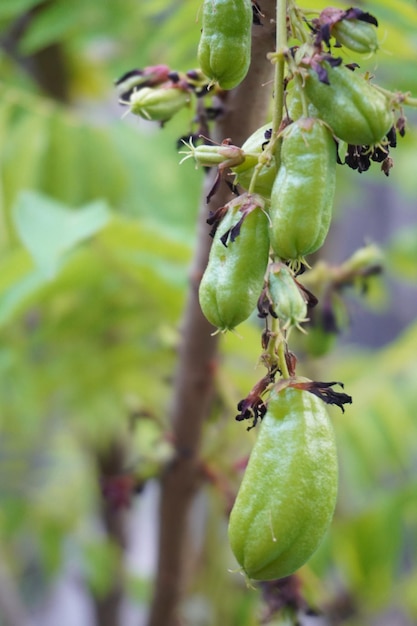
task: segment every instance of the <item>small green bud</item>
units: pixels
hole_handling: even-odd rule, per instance
[[[275,263],[270,266],[268,276],[268,290],[272,303],[272,307],[275,314],[282,324],[283,330],[289,331],[295,327],[302,330],[300,325],[307,320],[307,305],[306,300],[301,289],[298,285],[291,270],[284,263]]]
[[[227,167],[232,167],[241,163],[245,160],[245,156],[243,150],[236,146],[225,143],[219,145],[207,144],[196,146],[193,143],[191,139],[188,143],[184,141],[184,144],[190,149],[187,151],[180,151],[180,153],[185,155],[181,162],[193,157],[196,162],[197,166],[210,167],[218,166],[223,169]]]

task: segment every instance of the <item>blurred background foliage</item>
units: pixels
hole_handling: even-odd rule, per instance
[[[31,613],[41,610],[70,556],[90,597],[104,597],[124,562],[121,548],[105,537],[101,506],[103,455],[117,443],[124,450],[119,472],[132,480],[131,488],[140,491],[170,454],[166,409],[171,392],[181,314],[188,285],[188,266],[194,243],[194,228],[203,174],[187,163],[179,167],[175,141],[189,131],[193,113],[183,111],[161,131],[156,125],[122,115],[112,83],[123,71],[164,62],[181,71],[196,67],[200,2],[166,0],[82,1],[1,0],[0,7],[0,418],[0,580],[15,588],[17,599]],[[348,299],[353,331],[359,298],[371,326],[387,309],[408,315],[387,319],[375,345],[362,344],[347,327],[332,352],[318,358],[309,357],[307,339],[295,337],[300,370],[315,379],[343,380],[354,401],[345,414],[333,413],[340,452],[340,497],[334,524],[324,545],[301,575],[310,604],[325,608],[335,624],[417,624],[417,368],[417,229],[416,212],[417,117],[407,110],[410,125],[393,156],[396,164],[387,181],[375,167],[364,176],[340,167],[335,223],[326,249],[336,262],[341,249],[351,255],[355,239],[372,238],[384,246],[386,271],[365,297]],[[259,330],[254,319],[223,339],[216,404],[204,438],[204,458],[215,479],[203,495],[204,532],[199,544],[199,571],[183,607],[186,624],[257,624],[258,592],[246,588],[242,578],[227,571],[236,567],[227,549],[225,515],[240,478],[239,463],[249,451],[253,435],[234,422],[235,405],[258,379]],[[381,47],[378,57],[360,61],[385,87],[417,93],[417,3],[413,0],[382,0],[356,3],[379,18]],[[135,605],[147,605],[152,568],[139,576],[126,571],[126,594]],[[369,204],[388,199],[389,230],[378,237],[386,209],[375,220],[377,234],[366,220]],[[326,3],[305,0],[302,7],[321,9]],[[354,224],[355,238],[347,239],[345,224]],[[398,299],[398,284],[409,284],[402,301]]]

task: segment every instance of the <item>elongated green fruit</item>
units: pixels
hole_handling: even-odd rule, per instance
[[[229,521],[229,539],[234,555],[248,577],[259,580],[276,579],[290,575],[308,561],[320,544],[330,524],[334,511],[337,494],[338,467],[333,430],[323,401],[309,392],[291,388],[287,388],[272,395],[238,493]]]
[[[320,248],[324,242],[330,225],[336,178],[336,147],[330,131],[319,120],[312,118],[301,118],[288,127],[283,138],[281,154],[281,166],[272,188],[270,208],[271,227],[270,234],[272,247],[277,256],[284,260],[299,260]]]
[[[329,125],[336,136],[349,144],[358,145],[373,145],[381,141],[393,125],[393,115],[387,98],[357,72],[352,71],[344,66],[332,67],[324,63],[328,76],[329,84],[321,83],[316,72],[311,69],[305,80],[305,92],[308,98],[317,109],[318,116]]]
[[[369,23],[358,19],[343,19],[335,24],[332,28],[331,33],[335,38],[338,43],[355,52],[362,54],[369,54],[378,51],[378,43],[376,27],[373,23]]]
[[[237,236],[229,238],[226,248],[221,239],[227,232],[235,227],[243,216],[238,206],[231,207],[218,228],[213,241],[208,264],[200,284],[199,293],[200,304],[205,317],[215,326],[222,330],[230,330],[248,318],[255,308],[263,286],[264,277],[268,261],[269,248],[268,219],[261,209],[262,200],[259,196],[258,205],[245,216]]]
[[[253,17],[251,0],[204,0],[202,26],[202,31],[198,51],[198,58],[200,66],[205,75],[212,80],[217,82],[222,89],[228,90],[237,86],[245,77],[249,69],[251,54],[251,30]]]

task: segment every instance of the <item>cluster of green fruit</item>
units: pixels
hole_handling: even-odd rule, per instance
[[[347,395],[329,390],[334,383],[317,383],[295,376],[295,356],[287,349],[290,330],[303,326],[316,300],[297,274],[307,263],[304,258],[322,247],[330,227],[340,151],[345,150],[345,163],[360,172],[366,170],[372,161],[382,162],[381,168],[387,175],[392,164],[388,149],[396,144],[396,128],[403,135],[405,122],[400,112],[404,97],[384,90],[359,73],[355,64],[344,65],[341,58],[332,55],[332,48],[345,48],[359,54],[371,54],[377,50],[376,19],[360,9],[326,9],[309,21],[292,0],[276,7],[286,6],[286,14],[280,14],[289,39],[298,41],[290,47],[283,45],[270,55],[272,61],[286,68],[284,83],[275,87],[285,93],[283,108],[275,92],[273,120],[257,129],[240,148],[226,140],[219,146],[197,133],[189,136],[184,160],[192,156],[202,166],[218,168],[218,178],[231,176],[237,196],[209,218],[213,240],[209,260],[198,290],[201,308],[208,321],[221,332],[231,330],[248,318],[257,307],[260,317],[265,319],[261,360],[269,372],[239,404],[239,419],[263,420],[230,518],[229,535],[233,551],[247,577],[263,580],[288,576],[306,562],[320,544],[334,513],[337,489],[337,458],[332,426],[324,403],[343,405],[352,399]],[[180,74],[162,65],[129,72],[118,81],[122,101],[134,115],[164,123],[184,107],[189,107],[193,97],[203,97],[234,88],[243,81],[250,67],[252,26],[259,21],[259,6],[250,0],[203,0],[202,29],[198,51],[199,69]],[[371,248],[361,255],[359,273],[376,257]],[[353,256],[348,276],[355,276]],[[400,110],[396,124],[393,111]]]
[[[322,247],[329,230],[335,189],[339,145],[360,146],[363,153],[382,154],[381,162],[387,159],[394,121],[392,98],[330,53],[330,39],[359,53],[372,53],[377,47],[375,18],[357,9],[342,11],[327,8],[311,25],[311,39],[285,51],[287,99],[285,111],[278,116],[281,122],[277,129],[271,122],[258,129],[242,146],[195,146],[190,142],[187,156],[193,156],[199,164],[218,167],[233,172],[235,185],[245,190],[212,217],[214,237],[208,265],[200,283],[199,296],[202,310],[208,320],[221,331],[232,329],[250,316],[257,306],[261,317],[271,316],[279,322],[279,333],[275,333],[275,341],[287,343],[290,328],[299,327],[308,317],[309,293],[297,279],[297,272],[307,256]],[[263,420],[230,517],[229,536],[232,549],[245,575],[261,581],[290,575],[308,560],[320,544],[333,516],[337,491],[337,456],[332,427],[324,402],[342,404],[351,401],[348,395],[324,392],[320,385],[295,377],[295,371],[275,355],[273,359],[266,340],[268,358],[264,358],[270,375],[261,395],[269,393],[265,402],[260,396],[237,419]],[[203,26],[199,50],[200,66],[208,78],[223,89],[235,88],[244,78],[249,68],[252,19],[252,3],[248,0],[205,0],[203,11]],[[283,375],[277,384],[274,379],[276,369]]]

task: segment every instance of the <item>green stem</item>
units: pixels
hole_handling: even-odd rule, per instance
[[[284,53],[287,47],[287,0],[277,0],[276,15],[276,60],[274,82],[274,97],[275,101],[274,105],[272,137],[275,138],[280,126],[282,119],[284,99],[284,82],[285,60]]]
[[[417,109],[417,98],[411,97],[408,93],[394,92],[388,90],[384,88],[379,85],[372,83],[373,87],[381,93],[385,95],[393,104],[409,106]]]
[[[283,116],[284,100],[285,54],[287,47],[287,0],[277,0],[276,11],[276,52],[272,57],[275,62],[274,83],[274,102],[271,140],[265,154],[275,155],[277,166],[279,169],[280,161],[280,151],[281,139],[278,135]],[[280,329],[278,319],[271,319],[272,329],[276,337],[275,341],[276,353],[279,368],[284,378],[289,378],[289,373],[285,357],[285,340]],[[254,189],[256,178],[262,166],[260,161],[254,171],[249,190],[250,192]]]
[[[405,94],[402,104],[412,107],[417,108],[417,98],[410,97],[406,95]]]
[[[276,52],[271,57],[275,63],[274,82],[274,101],[271,140],[263,155],[265,160],[264,162],[268,162],[268,157],[275,156],[277,168],[279,168],[280,162],[279,154],[281,140],[277,135],[282,121],[284,100],[285,53],[287,46],[287,0],[277,0],[276,11]],[[264,164],[263,162],[259,162],[255,168],[251,180],[248,192],[252,193],[255,187],[257,177]]]
[[[277,0],[276,11],[276,46],[275,63],[274,86],[274,99],[273,122],[272,135],[269,148],[275,156],[277,167],[278,169],[280,165],[280,151],[282,139],[278,135],[283,116],[284,98],[285,52],[287,48],[287,0]],[[275,343],[278,362],[278,366],[284,378],[289,378],[289,373],[285,357],[285,340],[280,329],[278,319],[271,319],[272,329],[275,335]]]
[[[286,361],[285,356],[285,341],[281,334],[278,341],[279,341],[277,349],[279,368],[282,374],[283,378],[291,378],[288,370]]]
[[[285,339],[280,329],[279,323],[278,319],[273,318],[271,321],[271,329],[275,335],[275,339],[274,346],[277,362],[278,367],[281,372],[283,378],[288,378],[290,377],[285,356]]]

